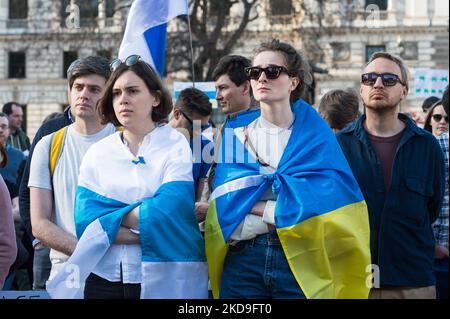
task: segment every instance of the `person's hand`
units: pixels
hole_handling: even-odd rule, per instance
[[[45,247],[42,242],[37,243],[34,247],[33,246],[34,250],[39,250]]]
[[[449,249],[443,246],[437,245],[435,245],[435,257],[436,259],[440,259],[449,258]]]
[[[195,214],[199,223],[205,220],[209,205],[208,203],[204,202],[196,202],[195,205]]]
[[[254,215],[260,216],[262,217],[264,213],[264,210],[266,205],[266,201],[258,201],[252,209],[250,213]]]

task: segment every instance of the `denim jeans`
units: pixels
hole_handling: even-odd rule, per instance
[[[437,298],[440,299],[448,299],[449,291],[449,258],[444,258],[442,259],[435,259],[434,266],[434,273],[436,278],[436,282]]]
[[[139,299],[141,290],[141,284],[125,284],[122,282],[111,282],[101,277],[91,273],[86,280],[84,292],[84,299]]]
[[[51,268],[51,262],[49,257],[50,249],[51,248],[45,247],[34,250],[33,269],[33,290],[46,290],[46,282],[50,276]]]
[[[266,234],[262,234],[251,240],[241,241],[234,246],[230,246],[225,261],[221,281],[220,298],[229,299],[245,298],[254,299],[306,299],[290,269],[280,242],[275,229]]]

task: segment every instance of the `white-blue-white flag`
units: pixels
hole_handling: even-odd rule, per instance
[[[188,14],[188,7],[187,0],[135,0],[132,4],[128,17],[124,36],[119,51],[119,58],[123,60],[133,54],[141,55],[142,59],[154,67],[162,77],[164,69],[166,41],[166,32],[167,22],[179,15],[183,15]]]

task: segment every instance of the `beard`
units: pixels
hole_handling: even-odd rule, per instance
[[[373,112],[381,114],[391,112],[396,109],[399,104],[401,100],[399,99],[398,101],[384,100],[373,100],[368,103],[363,102],[365,107]]]

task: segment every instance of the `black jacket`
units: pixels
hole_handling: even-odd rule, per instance
[[[414,122],[404,115],[399,113],[399,118],[407,125],[397,149],[393,164],[390,190],[385,193],[382,169],[380,161],[363,126],[365,116],[360,117],[354,124],[344,129],[337,134],[338,140],[363,194],[368,207],[370,226],[370,235],[372,263],[379,266],[381,286],[399,286],[422,287],[434,284],[433,266],[434,258],[434,238],[431,224],[437,218],[444,193],[445,179],[445,172],[443,154],[435,137],[428,132],[416,126]]]
[[[56,131],[72,123],[69,106],[64,112],[64,113],[44,123],[38,130],[34,138],[31,146],[29,155],[27,159],[25,167],[20,185],[19,192],[19,207],[22,223],[31,239],[33,241],[35,238],[32,233],[30,215],[30,192],[28,186],[29,177],[30,171],[30,166],[33,153],[34,149],[36,145],[43,137]]]

